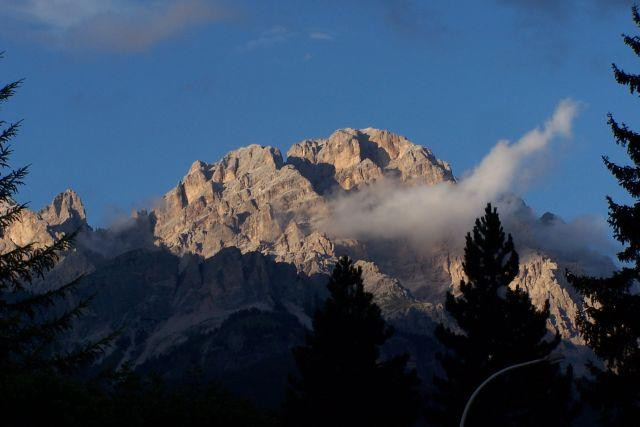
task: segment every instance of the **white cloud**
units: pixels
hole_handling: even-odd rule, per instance
[[[330,34],[326,32],[317,31],[301,32],[293,31],[281,25],[277,25],[261,33],[257,38],[250,40],[238,47],[238,50],[242,52],[247,52],[262,48],[267,48],[288,42],[308,36],[310,39],[318,41],[331,41],[335,38]],[[306,54],[304,59],[310,59]]]
[[[331,34],[324,32],[317,31],[313,31],[308,34],[311,39],[323,41],[330,41],[334,40],[334,38]]]
[[[505,222],[515,227],[524,222],[531,224],[538,219],[522,205],[516,207],[510,195],[524,188],[530,179],[536,177],[542,171],[540,162],[536,162],[554,139],[571,137],[572,123],[577,114],[578,104],[570,100],[560,102],[552,117],[541,127],[529,132],[516,142],[499,141],[475,168],[456,183],[448,182],[433,186],[423,186],[407,187],[396,182],[384,181],[355,192],[332,199],[332,217],[322,228],[333,236],[367,239],[395,239],[414,243],[418,249],[430,250],[444,243],[458,245],[464,242],[463,235],[472,228],[474,219],[481,216],[487,201],[497,204]],[[605,242],[603,221],[583,219],[565,226],[559,223],[553,225],[553,233],[547,233],[547,238],[555,235],[566,241],[569,235],[594,236],[584,231],[589,229],[586,225],[600,224],[589,232],[599,234],[592,242]],[[548,245],[557,246],[549,239]]]
[[[140,0],[136,1],[116,0],[5,0],[6,4],[0,15],[10,16],[12,25],[5,30],[64,48],[75,49],[94,49],[123,52],[142,51],[179,34],[192,27],[224,19],[230,16],[231,12],[216,2],[207,0]]]
[[[56,31],[63,31],[85,20],[101,14],[111,12],[118,9],[117,1],[111,0],[98,1],[94,0],[79,1],[75,0],[25,0],[23,1],[9,1],[8,9],[27,21],[40,26]]]
[[[251,51],[256,49],[270,47],[277,44],[284,43],[295,35],[283,26],[278,25],[260,34],[260,36],[245,43],[239,47],[239,50],[245,52]]]

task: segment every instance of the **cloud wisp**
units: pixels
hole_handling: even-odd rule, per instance
[[[314,39],[312,40],[329,41],[333,41],[334,37],[330,34],[326,32],[320,31],[311,31],[309,34],[309,38]]]
[[[295,34],[283,26],[277,25],[263,32],[256,38],[248,41],[239,47],[238,50],[242,52],[249,52],[257,49],[269,47],[286,42],[292,38]]]
[[[231,10],[214,1],[206,0],[146,0],[142,1],[108,0],[8,0],[1,14],[11,18],[11,26],[4,29],[13,34],[28,37],[34,40],[67,49],[95,50],[119,52],[137,52],[146,50],[159,43],[181,34],[188,29],[209,23],[230,18],[233,14]]]
[[[349,194],[335,197],[331,203],[333,215],[322,228],[332,236],[349,237],[363,240],[372,239],[389,239],[412,242],[418,249],[427,251],[443,244],[458,246],[464,242],[463,235],[471,229],[475,218],[481,215],[487,202],[492,202],[498,206],[506,224],[518,235],[516,228],[522,228],[522,242],[540,247],[545,245],[534,240],[564,233],[563,240],[569,240],[567,235],[585,235],[585,230],[591,227],[598,236],[593,241],[600,243],[606,242],[604,220],[581,219],[571,224],[564,224],[558,221],[548,221],[546,230],[554,229],[553,233],[532,230],[531,225],[539,220],[521,200],[511,195],[516,192],[524,190],[530,181],[545,169],[539,160],[552,142],[557,139],[571,137],[572,124],[579,110],[579,104],[571,100],[564,100],[557,107],[553,115],[544,125],[529,132],[515,142],[499,141],[475,168],[455,183],[447,182],[432,186],[420,186],[406,187],[397,182],[386,180]],[[584,237],[577,244],[583,248]],[[532,236],[524,236],[526,228]]]
[[[259,34],[259,36],[246,42],[238,47],[238,51],[244,53],[263,48],[268,48],[294,40],[302,38],[306,34],[310,40],[314,41],[323,42],[334,41],[334,36],[328,32],[313,30],[305,32],[299,32],[293,31],[281,25],[277,25]]]

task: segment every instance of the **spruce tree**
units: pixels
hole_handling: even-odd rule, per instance
[[[614,237],[625,247],[617,255],[623,266],[610,277],[585,277],[568,273],[568,280],[585,298],[585,306],[578,320],[578,327],[584,339],[603,363],[604,367],[591,363],[589,367],[593,377],[582,382],[581,392],[585,399],[600,411],[600,421],[605,425],[625,426],[638,425],[640,413],[640,296],[634,288],[638,283],[640,271],[640,135],[628,128],[626,124],[617,122],[612,114],[608,114],[608,123],[617,144],[626,149],[631,165],[618,165],[603,155],[603,160],[606,167],[628,193],[632,201],[631,205],[619,204],[608,196],[609,217],[608,221],[614,232]],[[640,95],[640,75],[627,73],[612,63],[615,80],[629,89],[630,93]],[[640,57],[640,37],[623,35],[623,41]],[[640,28],[640,15],[635,5],[632,9],[633,22]]]
[[[497,211],[488,204],[483,217],[476,220],[472,233],[467,233],[463,266],[467,279],[461,281],[459,296],[448,291],[445,304],[446,312],[455,323],[452,327],[442,324],[437,325],[435,333],[445,351],[437,355],[444,375],[435,374],[433,391],[427,417],[435,424],[445,426],[457,426],[467,401],[475,389],[492,374],[510,365],[545,357],[560,343],[558,332],[551,340],[546,339],[549,310],[548,302],[542,310],[536,310],[525,290],[509,287],[519,273],[519,259],[511,235],[505,236]],[[523,426],[528,425],[566,425],[569,416],[568,405],[571,383],[570,377],[559,375],[558,367],[547,364],[540,364],[512,372],[495,380],[482,391],[475,400],[468,416],[467,425]]]
[[[74,234],[64,236],[48,246],[35,242],[24,245],[14,244],[9,246],[0,256],[0,376],[14,375],[18,372],[53,372],[68,371],[93,358],[111,342],[113,336],[108,336],[97,342],[85,343],[69,351],[54,351],[60,335],[71,327],[73,322],[87,307],[90,299],[82,299],[76,303],[63,303],[78,286],[80,278],[70,283],[38,293],[32,285],[35,279],[43,279],[45,274],[55,266],[62,252],[69,250]],[[16,202],[14,197],[28,172],[27,167],[11,169],[9,159],[12,152],[11,142],[18,132],[21,122],[0,121],[0,172],[0,194],[0,238],[4,238],[8,228],[18,220],[27,206]],[[0,105],[5,104],[22,84],[22,79],[5,85],[0,90]]]
[[[355,267],[347,257],[342,257],[335,266],[328,284],[330,295],[322,308],[317,311],[313,319],[313,331],[308,334],[304,345],[294,348],[293,352],[299,375],[291,379],[287,400],[284,407],[285,424],[293,426],[412,426],[419,413],[418,380],[415,370],[407,371],[408,355],[399,356],[380,361],[380,348],[393,334],[393,329],[385,323],[378,306],[372,300],[374,296],[364,291],[361,269]]]

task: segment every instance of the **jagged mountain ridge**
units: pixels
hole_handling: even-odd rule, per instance
[[[451,167],[427,149],[389,131],[369,129],[339,129],[328,138],[301,141],[288,149],[286,161],[277,148],[254,145],[234,150],[215,163],[195,161],[183,179],[163,197],[163,203],[149,212],[137,212],[128,226],[118,230],[91,230],[78,195],[69,190],[56,197],[53,203],[38,213],[29,212],[7,231],[3,244],[50,243],[55,235],[82,227],[77,247],[47,280],[59,283],[84,273],[88,291],[98,295],[95,305],[72,339],[91,337],[125,325],[126,332],[108,358],[140,365],[184,347],[191,337],[213,333],[232,313],[252,308],[290,313],[303,325],[308,325],[314,302],[322,298],[324,282],[338,256],[346,253],[355,258],[363,269],[366,288],[374,294],[386,317],[402,332],[428,338],[435,320],[442,320],[442,295],[463,277],[460,254],[447,248],[427,257],[415,253],[401,242],[359,242],[347,236],[329,237],[320,227],[330,216],[330,198],[389,178],[407,185],[436,185],[445,181],[455,182]],[[580,345],[574,324],[580,301],[562,277],[566,266],[580,267],[532,248],[523,250],[520,274],[514,285],[526,288],[537,306],[550,300],[553,326],[558,328],[566,340]]]
[[[377,262],[376,272],[380,269],[397,279],[399,288],[408,288],[436,306],[448,287],[459,282],[463,275],[459,254],[443,252],[427,259],[416,257],[407,246],[396,247],[393,252],[400,256],[390,256],[388,242],[384,242],[382,250],[378,250],[373,242],[359,242],[349,239],[332,240],[317,230],[317,225],[331,214],[326,195],[351,191],[384,179],[399,179],[406,185],[434,185],[447,181],[456,182],[449,164],[436,158],[431,151],[391,132],[368,128],[363,130],[345,129],[336,131],[327,139],[306,140],[293,145],[288,151],[286,163],[277,149],[254,145],[231,152],[219,162],[211,165],[196,162],[178,186],[165,196],[166,205],[154,211],[156,239],[176,253],[195,253],[208,257],[225,245],[235,246],[246,252],[255,250],[274,256],[277,261],[291,262],[307,274],[328,272],[336,257],[336,244],[340,253],[348,253],[357,259]],[[566,338],[578,339],[572,324],[577,312],[576,297],[561,276],[566,263],[534,250],[525,250],[518,284],[529,290],[535,303],[541,306],[546,299],[550,299],[554,323]]]

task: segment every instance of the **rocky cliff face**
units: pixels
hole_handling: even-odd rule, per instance
[[[67,233],[82,229],[87,226],[84,208],[78,195],[72,190],[67,190],[55,197],[51,204],[47,206],[37,213],[27,210],[23,211],[20,221],[13,223],[0,240],[0,245],[4,251],[19,245],[34,243],[41,245],[48,245],[63,233]]]
[[[81,229],[77,247],[47,280],[61,283],[84,272],[88,291],[98,295],[90,314],[78,330],[76,338],[93,336],[126,325],[125,333],[110,357],[143,365],[185,346],[197,335],[199,348],[206,346],[207,336],[228,336],[218,330],[232,313],[256,308],[268,312],[286,313],[308,327],[311,313],[323,296],[325,279],[339,255],[349,254],[363,270],[366,288],[373,293],[388,319],[403,333],[429,338],[435,321],[443,320],[442,302],[445,291],[456,288],[463,276],[460,254],[449,247],[428,255],[418,254],[402,242],[357,241],[348,236],[327,236],[319,226],[330,217],[330,198],[337,194],[344,195],[381,180],[392,179],[409,186],[434,185],[447,181],[455,182],[450,166],[423,147],[390,132],[370,128],[337,130],[327,139],[305,140],[290,147],[285,160],[277,148],[253,145],[230,152],[216,163],[195,162],[182,180],[163,197],[163,203],[152,211],[137,213],[128,227],[121,230],[90,230],[78,195],[69,190],[56,197],[51,205],[37,213],[25,212],[21,221],[8,230],[3,241],[4,247],[36,241],[45,245],[61,233]],[[574,325],[580,300],[562,277],[565,267],[577,265],[532,248],[523,248],[520,274],[513,286],[523,286],[530,294],[535,304],[542,306],[547,299],[551,303],[552,324],[566,340],[580,344]],[[267,349],[263,359],[273,356]]]
[[[450,166],[445,162],[439,160],[428,150],[412,143],[404,137],[381,130],[368,128],[363,130],[345,129],[336,131],[327,139],[306,140],[293,145],[287,153],[288,162],[296,167],[314,186],[318,192],[324,193],[336,185],[345,190],[351,190],[374,182],[389,176],[397,176],[408,185],[423,184],[432,185],[447,180],[454,181]]]
[[[82,228],[86,226],[86,216],[84,208],[79,196],[72,190],[68,190],[56,196],[50,205],[41,210],[39,214],[42,219],[48,226],[50,231],[54,233],[69,233]]]

